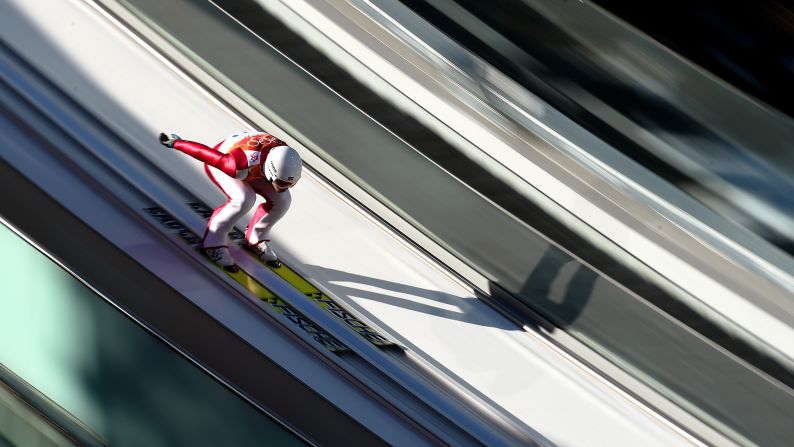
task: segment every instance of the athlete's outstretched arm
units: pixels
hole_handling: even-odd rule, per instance
[[[173,148],[189,155],[194,158],[220,170],[230,177],[235,177],[238,170],[245,169],[248,167],[248,161],[246,156],[242,149],[236,148],[231,151],[227,155],[200,143],[180,139],[173,142]]]

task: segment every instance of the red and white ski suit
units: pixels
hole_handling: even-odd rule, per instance
[[[205,170],[210,178],[228,198],[227,202],[216,209],[209,220],[203,239],[203,248],[228,246],[228,234],[236,223],[255,203],[257,193],[266,201],[256,209],[245,234],[246,242],[251,245],[256,245],[269,240],[269,235],[273,226],[287,211],[291,202],[290,190],[277,191],[264,176],[262,171],[267,155],[273,148],[287,145],[282,141],[266,132],[249,132],[245,131],[232,134],[213,148],[192,141],[178,140],[174,143],[174,148],[191,156],[205,163]]]

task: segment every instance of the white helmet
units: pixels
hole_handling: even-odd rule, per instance
[[[297,182],[301,176],[302,164],[301,159],[296,150],[288,146],[279,146],[270,150],[265,161],[265,176],[268,181],[272,181],[279,180],[293,184]]]

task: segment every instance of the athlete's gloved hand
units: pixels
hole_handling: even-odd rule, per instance
[[[160,133],[159,136],[159,142],[163,145],[169,148],[173,148],[176,141],[182,139],[177,135],[172,133],[170,137],[164,133]]]

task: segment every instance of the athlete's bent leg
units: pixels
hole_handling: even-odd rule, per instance
[[[277,255],[270,245],[270,233],[273,227],[286,213],[291,203],[291,196],[290,191],[276,192],[271,183],[264,180],[258,180],[251,183],[257,193],[265,198],[265,202],[257,208],[250,222],[245,235],[248,248],[273,267],[280,267]]]
[[[204,248],[228,246],[228,234],[232,229],[235,223],[254,205],[256,196],[254,190],[244,182],[227,176],[215,168],[207,167],[206,169],[209,177],[221,190],[226,195],[228,200],[214,211],[208,223],[202,243]]]
[[[289,190],[281,192],[276,192],[271,183],[264,180],[257,180],[253,182],[250,182],[255,191],[265,199],[265,202],[259,206],[250,221],[246,235],[246,242],[250,245],[255,245],[262,241],[269,241],[271,232],[273,227],[287,212],[291,204],[291,195]]]

